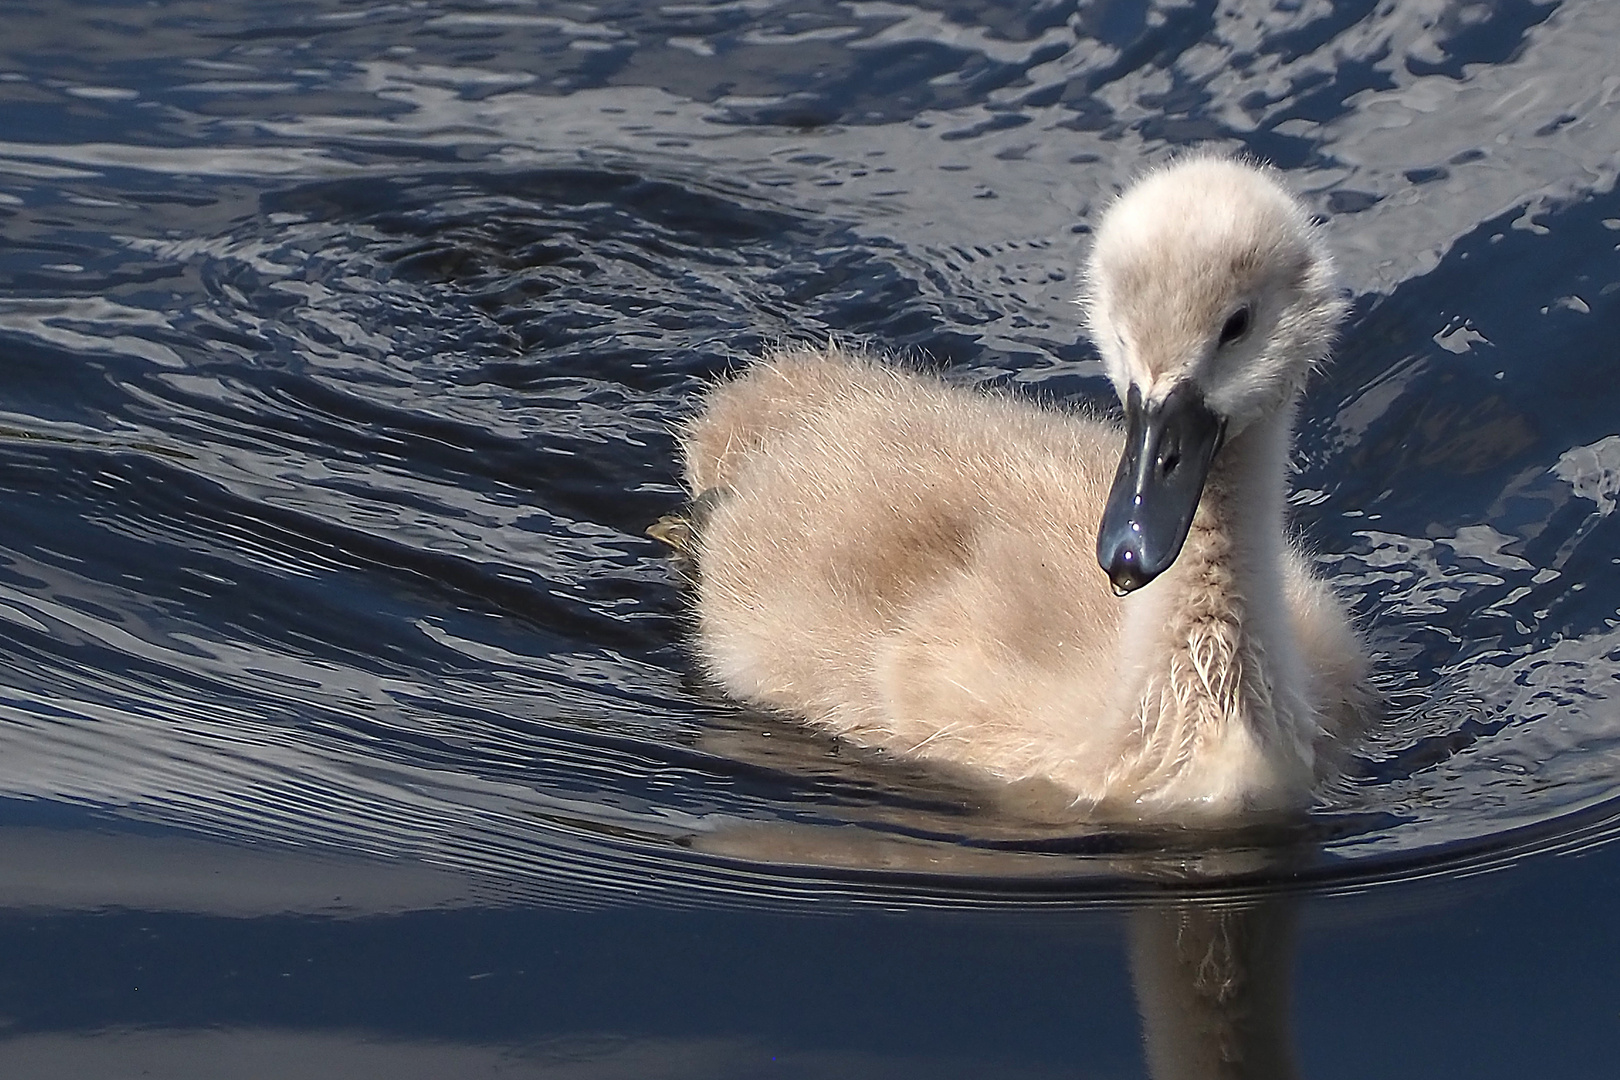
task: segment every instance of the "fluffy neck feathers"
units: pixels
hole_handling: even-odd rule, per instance
[[[1306,674],[1287,620],[1284,527],[1287,463],[1294,407],[1292,403],[1233,437],[1214,462],[1193,526],[1176,564],[1157,581],[1127,599],[1121,641],[1131,726],[1127,748],[1109,788],[1134,795],[1145,808],[1159,801],[1204,804],[1212,814],[1294,804],[1311,783],[1316,720],[1301,690]]]

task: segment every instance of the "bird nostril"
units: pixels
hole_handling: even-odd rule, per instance
[[[1176,470],[1179,465],[1180,458],[1178,453],[1170,452],[1161,456],[1159,460],[1161,475],[1167,477]]]

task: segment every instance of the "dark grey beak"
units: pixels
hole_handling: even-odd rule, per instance
[[[1099,527],[1097,550],[1100,565],[1108,573],[1116,595],[1124,595],[1150,582],[1172,564],[1185,542],[1212,460],[1224,440],[1225,421],[1207,407],[1197,386],[1183,382],[1156,406],[1144,408],[1139,389],[1131,386],[1126,403],[1127,434],[1123,453]]]

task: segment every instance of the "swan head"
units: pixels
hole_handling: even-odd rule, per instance
[[[1099,529],[1098,558],[1120,596],[1146,584],[1173,563],[1185,540],[1210,467],[1223,445],[1251,425],[1291,406],[1313,368],[1324,361],[1346,306],[1334,283],[1331,260],[1306,210],[1266,169],[1228,158],[1195,155],[1153,172],[1128,189],[1109,209],[1099,226],[1087,264],[1082,298],[1087,324],[1126,412],[1127,444]]]

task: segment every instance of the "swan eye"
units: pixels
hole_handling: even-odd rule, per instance
[[[1224,347],[1242,338],[1250,330],[1251,314],[1249,306],[1245,305],[1231,314],[1222,327],[1218,341],[1219,346]]]

